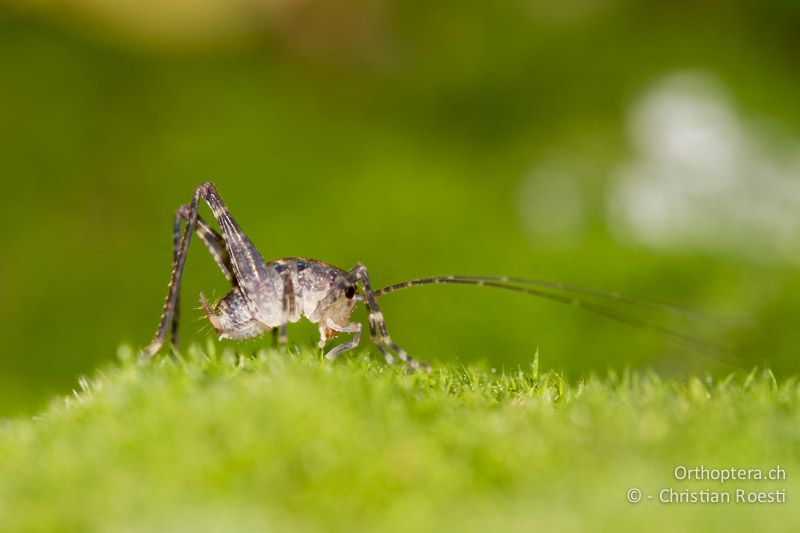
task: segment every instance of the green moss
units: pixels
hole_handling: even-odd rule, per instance
[[[800,515],[794,502],[800,469],[800,387],[794,378],[779,384],[768,370],[714,380],[663,381],[655,373],[630,373],[572,381],[559,374],[528,368],[502,374],[476,367],[436,367],[431,375],[411,374],[361,355],[331,363],[312,352],[286,354],[272,349],[245,356],[208,344],[174,360],[165,357],[150,363],[137,362],[128,348],[120,350],[120,362],[81,382],[81,391],[56,402],[37,418],[7,420],[0,427],[0,524],[6,530],[247,531],[266,528],[294,530],[529,530],[547,527],[559,530],[680,527],[789,528],[800,526]],[[657,497],[660,488],[787,490],[787,503],[768,505],[627,503],[626,492],[632,486]],[[778,464],[787,471],[787,481],[693,482],[674,480],[674,467],[705,467],[770,468]]]

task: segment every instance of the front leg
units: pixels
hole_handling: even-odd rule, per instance
[[[359,263],[354,269],[364,289],[365,302],[369,312],[369,322],[371,335],[373,339],[378,338],[381,344],[392,351],[403,361],[410,367],[414,369],[423,369],[429,372],[432,370],[428,364],[414,359],[402,348],[393,341],[390,336],[381,311],[378,305],[376,297],[372,288],[367,269]],[[387,352],[383,351],[386,357]]]
[[[365,266],[359,263],[345,276],[341,278],[319,305],[323,312],[333,304],[347,287],[360,282],[364,291],[364,299],[369,313],[368,318],[371,338],[389,364],[393,363],[394,359],[391,352],[393,352],[412,369],[424,369],[430,372],[430,366],[423,362],[417,361],[391,339],[371,284],[368,272]],[[337,351],[337,355],[343,351],[351,348],[347,347]]]
[[[343,326],[338,325],[331,320],[327,318],[325,325],[319,325],[320,337],[319,347],[323,349],[328,339],[327,330],[331,330],[342,333],[354,333],[353,338],[349,341],[341,344],[335,347],[325,354],[325,357],[330,360],[334,360],[343,352],[353,349],[359,345],[362,326],[358,323],[354,323]]]

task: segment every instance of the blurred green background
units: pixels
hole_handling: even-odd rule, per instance
[[[540,0],[493,2],[406,2],[343,0],[189,0],[158,2],[17,0],[0,4],[0,178],[3,199],[0,274],[0,414],[34,413],[54,393],[69,393],[78,375],[112,359],[120,342],[144,347],[156,328],[170,268],[172,214],[202,181],[213,179],[237,220],[266,257],[310,256],[348,268],[359,260],[369,267],[375,286],[433,274],[504,274],[551,279],[628,292],[724,313],[754,315],[753,328],[733,330],[702,322],[669,324],[702,338],[726,343],[742,358],[764,358],[780,377],[797,371],[800,241],[800,4],[788,0],[684,2],[597,0],[574,5]],[[608,368],[652,366],[666,374],[732,370],[657,336],[554,304],[479,288],[428,287],[386,297],[382,305],[394,338],[419,359],[437,362],[483,360],[496,369],[529,364],[538,347],[543,366],[561,368],[574,376]],[[195,303],[199,291],[222,296],[226,283],[204,249],[194,243],[184,284],[183,345],[207,335]],[[291,342],[313,344],[315,329],[305,325],[290,328]]]

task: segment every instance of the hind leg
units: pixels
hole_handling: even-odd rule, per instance
[[[177,335],[177,317],[179,310],[179,295],[182,276],[192,235],[197,231],[206,244],[225,275],[239,289],[249,308],[255,309],[264,304],[264,296],[259,290],[267,276],[265,262],[258,252],[233,219],[211,183],[206,183],[196,188],[190,205],[184,207],[178,210],[174,227],[174,237],[175,249],[167,296],[163,308],[157,331],[152,341],[144,351],[145,355],[152,356],[160,350],[166,339],[169,329],[174,339]],[[207,203],[220,227],[220,234],[215,232],[199,219],[197,211],[200,198]],[[186,225],[181,235],[180,228],[182,219],[186,221]]]
[[[228,281],[235,285],[236,281],[232,271],[231,262],[227,252],[223,238],[210,226],[205,222],[201,216],[197,215],[195,231]],[[182,223],[189,220],[190,214],[190,205],[183,205],[176,211],[173,226],[173,261],[177,261],[181,237]],[[172,344],[177,346],[178,342],[179,315],[180,309],[180,297],[178,293],[175,303],[172,320],[171,339]]]

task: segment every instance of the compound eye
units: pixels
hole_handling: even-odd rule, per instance
[[[355,286],[350,285],[352,286],[348,286],[345,290],[345,295],[347,299],[351,299],[355,296],[356,290]]]

